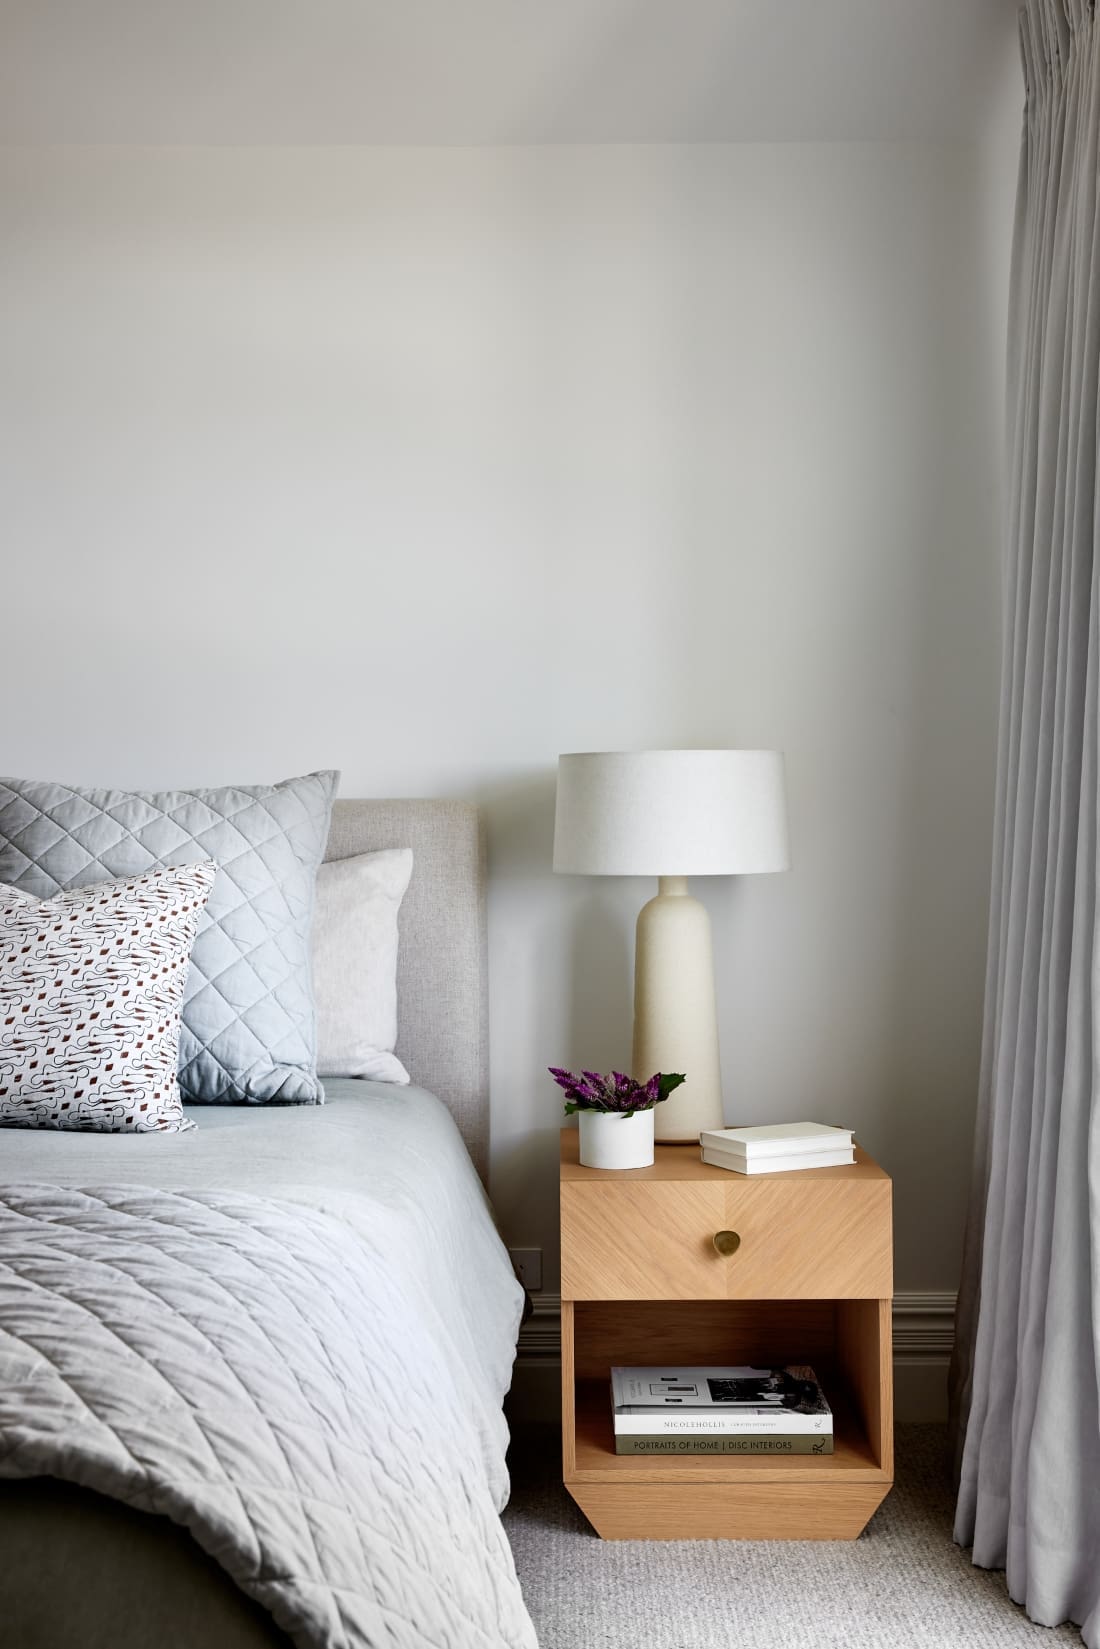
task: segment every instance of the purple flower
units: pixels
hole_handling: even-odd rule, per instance
[[[644,1084],[624,1073],[615,1071],[606,1076],[586,1069],[579,1076],[562,1068],[550,1067],[549,1072],[564,1093],[566,1115],[581,1110],[594,1111],[630,1117],[638,1111],[651,1109],[666,1098],[685,1078],[681,1075],[655,1073]]]

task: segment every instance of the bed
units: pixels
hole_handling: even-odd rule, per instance
[[[131,1136],[4,1130],[0,1143],[0,1639],[25,1649],[264,1646],[524,1649],[535,1643],[498,1516],[507,1494],[501,1402],[508,1385],[522,1301],[483,1192],[487,1139],[484,883],[477,814],[463,803],[337,802],[326,857],[342,858],[384,847],[411,846],[415,871],[401,913],[398,1050],[414,1086],[329,1080],[324,1107],[200,1108],[195,1132]]]

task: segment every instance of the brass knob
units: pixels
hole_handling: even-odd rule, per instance
[[[720,1230],[714,1234],[713,1243],[715,1250],[720,1256],[728,1257],[734,1254],[740,1246],[741,1238],[737,1232],[729,1230]]]

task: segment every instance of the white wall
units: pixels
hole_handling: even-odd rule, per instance
[[[815,1117],[849,1123],[896,1176],[899,1288],[951,1289],[956,1282],[977,1069],[987,901],[998,621],[990,420],[972,155],[951,147],[887,145],[525,150],[0,151],[0,506],[5,557],[5,771],[136,786],[274,778],[328,763],[344,768],[344,794],[461,793],[484,802],[490,827],[494,1192],[509,1241],[543,1245],[554,1285],[557,1108],[547,1063],[608,1065],[628,1057],[631,925],[645,885],[553,878],[549,872],[554,761],[559,750],[743,742],[787,751],[795,867],[788,876],[699,884],[715,917],[729,1118]]]

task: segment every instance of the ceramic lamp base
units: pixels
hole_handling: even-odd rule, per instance
[[[698,1143],[700,1131],[724,1126],[710,919],[704,906],[689,894],[686,877],[661,877],[658,894],[639,911],[636,932],[634,1020],[632,1075],[643,1081],[655,1072],[684,1073],[686,1080],[655,1112],[655,1138],[662,1143]]]

